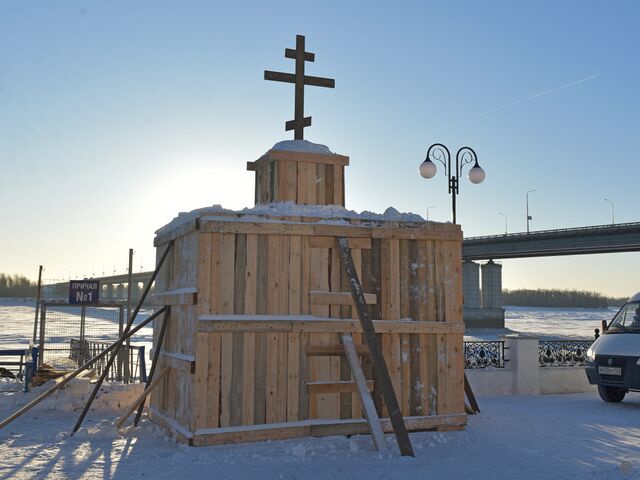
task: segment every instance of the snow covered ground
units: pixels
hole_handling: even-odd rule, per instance
[[[146,478],[163,479],[168,478],[299,479],[308,478],[331,479],[457,479],[462,478],[485,479],[613,479],[640,478],[640,395],[632,396],[621,404],[605,404],[594,394],[480,398],[481,415],[470,416],[466,430],[453,432],[420,432],[411,434],[416,458],[399,457],[393,436],[386,435],[392,453],[383,456],[376,453],[368,436],[314,438],[197,448],[177,444],[151,423],[143,421],[139,430],[130,426],[119,432],[111,426],[118,412],[92,412],[79,432],[71,438],[68,433],[80,413],[40,410],[22,417],[0,431],[0,479],[63,478]],[[4,417],[13,410],[3,408],[0,399],[0,416]]]
[[[400,458],[392,435],[386,435],[393,452],[383,457],[374,452],[369,436],[314,438],[211,447],[191,448],[176,443],[159,428],[144,419],[139,429],[128,427],[120,432],[111,425],[136,393],[123,391],[117,386],[107,386],[77,434],[71,438],[68,433],[79,415],[87,385],[77,381],[0,431],[0,479],[63,478],[209,478],[349,478],[456,479],[466,477],[477,479],[515,478],[528,479],[552,478],[557,479],[640,479],[640,394],[630,394],[622,404],[605,404],[595,394],[489,397],[479,397],[482,414],[470,417],[466,430],[455,432],[421,432],[410,434],[417,458]],[[489,337],[510,331],[538,334],[547,337],[589,338],[602,319],[610,319],[615,312],[611,310],[573,310],[512,308],[507,311],[507,330],[488,333]],[[0,301],[0,349],[28,345],[33,326],[33,303]],[[29,398],[20,392],[0,393],[0,419],[6,418]],[[150,342],[150,329],[146,330],[143,341]]]

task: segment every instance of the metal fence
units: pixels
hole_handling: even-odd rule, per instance
[[[474,369],[490,367],[499,368],[504,368],[506,360],[504,355],[505,349],[504,341],[464,341],[464,347],[465,369]]]
[[[76,368],[103,351],[119,339],[125,324],[124,303],[103,303],[95,305],[72,305],[65,302],[42,301],[40,305],[39,331],[40,365],[44,363],[58,369],[69,370]],[[124,347],[112,371],[113,380],[133,381],[134,377],[141,378],[141,367],[144,362],[144,353],[140,361],[140,349],[131,348],[127,351]],[[137,375],[130,375],[135,364]],[[104,367],[99,364],[93,368],[99,370]]]
[[[71,339],[70,344],[70,357],[78,366],[82,365],[108,349],[113,343],[96,342],[86,341],[82,345],[80,340],[75,339]],[[145,346],[137,346],[131,345],[128,347],[123,344],[121,348],[122,354],[127,357],[130,368],[130,380],[135,381],[146,382],[147,378],[146,369],[145,350]],[[92,369],[99,375],[103,372],[108,360],[108,355],[94,363]],[[106,379],[109,381],[115,381],[119,380],[117,368],[111,368]]]
[[[549,341],[541,340],[539,343],[539,349],[538,353],[539,363],[541,367],[555,367],[578,366],[583,366],[587,364],[586,356],[586,352],[593,342],[593,340],[555,340]]]

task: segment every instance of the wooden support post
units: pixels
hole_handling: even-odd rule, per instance
[[[32,343],[35,344],[37,335],[38,325],[38,319],[39,311],[41,296],[41,290],[42,276],[43,266],[40,264],[39,269],[38,280],[36,296],[35,316],[34,323],[34,328],[33,332]]]
[[[150,393],[169,371],[169,367],[165,367],[161,373],[152,382],[147,384],[144,390],[127,409],[125,412],[114,424],[119,430],[130,415],[131,415],[138,405],[142,405],[146,398]]]
[[[62,388],[73,379],[89,368],[95,363],[111,352],[125,339],[124,335],[119,340],[101,353],[74,371],[67,374],[56,380],[57,384],[24,406],[1,422],[0,423],[0,430],[4,427],[20,416],[25,413],[58,390]],[[126,333],[127,337],[132,336],[160,315],[164,313],[167,307],[164,307],[154,314]]]
[[[167,246],[154,272],[151,277],[147,286],[134,312],[129,319],[123,335],[116,344],[114,352],[110,357],[87,402],[78,420],[71,433],[72,436],[80,427],[90,407],[107,375],[109,370],[113,364],[125,339],[129,338],[128,333],[151,288],[152,283],[154,282],[162,266],[173,246],[173,240]],[[164,310],[169,309],[166,306]]]
[[[376,382],[380,386],[383,396],[400,450],[402,456],[415,456],[411,443],[391,380],[373,324],[369,316],[362,286],[359,280],[348,243],[346,237],[335,237],[343,266],[348,278],[353,299],[363,332],[364,337],[369,348]]]
[[[131,316],[132,290],[133,260],[134,250],[129,248],[128,265],[128,276],[127,299],[127,320],[129,323]],[[129,356],[130,348],[130,341],[127,339],[124,355],[120,359],[121,369],[123,366],[124,372],[124,383],[130,383],[130,365]]]
[[[472,413],[480,413],[479,405],[478,404],[470,384],[466,376],[466,371],[464,374],[464,386],[465,392],[470,404],[470,407],[475,411]]]
[[[145,390],[151,388],[152,380],[153,382],[154,373],[158,363],[159,355],[161,351],[166,329],[169,321],[170,315],[170,306],[166,311],[164,317],[162,326],[158,337],[158,341],[155,347],[154,356],[152,362],[151,370],[146,383]],[[142,398],[141,402],[138,409],[133,425],[137,427],[144,407],[145,398]]]
[[[353,340],[350,334],[344,334],[341,338],[345,354],[350,367],[353,378],[358,388],[362,405],[371,433],[374,444],[378,451],[382,452],[386,452],[387,448],[384,435],[376,409],[361,366],[359,360]]]

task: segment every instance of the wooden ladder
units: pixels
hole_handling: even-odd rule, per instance
[[[317,394],[325,394],[358,393],[361,403],[372,437],[374,445],[379,452],[386,452],[387,448],[383,430],[371,394],[375,382],[366,379],[358,357],[370,355],[369,349],[364,345],[355,346],[351,334],[341,334],[341,345],[308,345],[306,352],[306,356],[346,356],[353,381],[326,382],[308,382],[307,386],[312,412],[316,410]]]

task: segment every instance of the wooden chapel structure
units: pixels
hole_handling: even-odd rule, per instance
[[[296,75],[265,72],[265,78],[296,83],[296,115],[286,128],[296,130],[296,139],[283,149],[277,146],[246,167],[255,174],[255,209],[240,213],[206,208],[183,215],[158,231],[154,242],[160,254],[170,242],[174,244],[156,281],[156,302],[171,306],[165,337],[160,349],[158,369],[168,371],[151,394],[149,417],[186,444],[199,445],[323,435],[369,433],[362,401],[341,344],[344,334],[352,337],[383,431],[392,431],[389,413],[378,384],[350,289],[351,281],[342,264],[337,238],[346,238],[389,375],[407,430],[458,429],[465,426],[461,251],[462,234],[459,225],[355,215],[341,208],[345,205],[344,172],[350,159],[302,141],[302,129],[312,123],[298,104],[298,90],[306,85],[334,86],[332,80],[305,76],[298,63],[315,59],[304,47],[304,36],[295,50],[285,50],[285,56],[296,59]]]

